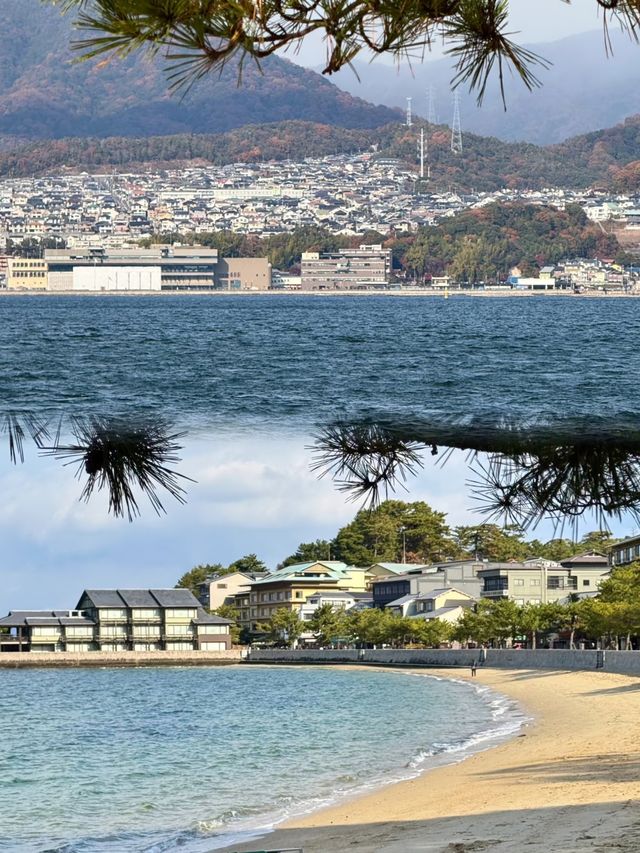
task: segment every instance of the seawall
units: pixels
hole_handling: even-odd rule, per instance
[[[45,667],[49,668],[66,667],[116,667],[163,666],[204,666],[237,664],[243,660],[244,649],[233,649],[226,651],[156,651],[136,652],[132,651],[116,652],[84,652],[72,653],[66,652],[24,653],[0,653],[0,668],[24,668]]]
[[[640,651],[615,651],[552,649],[526,650],[520,649],[462,649],[458,650],[438,649],[408,650],[378,649],[312,650],[261,649],[251,651],[246,659],[249,664],[367,664],[371,665],[449,668],[471,667],[472,662],[494,668],[510,669],[597,670],[640,677]]]

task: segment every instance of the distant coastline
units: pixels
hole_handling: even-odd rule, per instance
[[[23,297],[90,297],[94,298],[109,297],[231,297],[246,298],[266,296],[271,297],[290,297],[303,296],[323,298],[328,297],[356,297],[445,298],[570,298],[617,298],[625,298],[634,299],[640,297],[640,293],[608,292],[595,291],[582,293],[574,293],[570,291],[528,291],[506,290],[451,290],[447,292],[429,291],[417,288],[398,290],[352,290],[318,291],[308,290],[220,291],[216,290],[204,291],[59,291],[36,291],[0,290],[0,298],[16,296]]]

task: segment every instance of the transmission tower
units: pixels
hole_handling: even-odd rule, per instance
[[[451,133],[451,152],[458,154],[462,153],[462,144],[461,125],[459,103],[459,95],[455,91],[453,101],[453,119]]]
[[[429,125],[433,125],[436,124],[435,99],[434,89],[432,85],[429,85],[427,92],[427,120]]]
[[[412,100],[411,96],[406,98],[407,103],[406,112],[406,126],[411,127],[413,123],[412,120],[412,108],[411,106]]]

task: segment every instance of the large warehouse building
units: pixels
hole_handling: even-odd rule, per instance
[[[44,259],[10,258],[7,280],[8,290],[44,290],[58,292],[123,292],[243,290],[257,291],[270,289],[271,281],[271,266],[266,258],[220,258],[217,250],[203,247],[158,247],[108,250],[102,248],[91,248],[87,250],[46,250]]]

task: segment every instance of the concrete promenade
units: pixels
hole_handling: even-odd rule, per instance
[[[613,651],[554,649],[525,650],[521,649],[462,649],[458,650],[440,649],[379,649],[311,650],[264,649],[251,651],[247,662],[258,664],[364,664],[388,666],[447,668],[470,667],[473,662],[493,668],[525,670],[532,669],[576,671],[596,670],[627,675],[640,676],[640,651]]]

